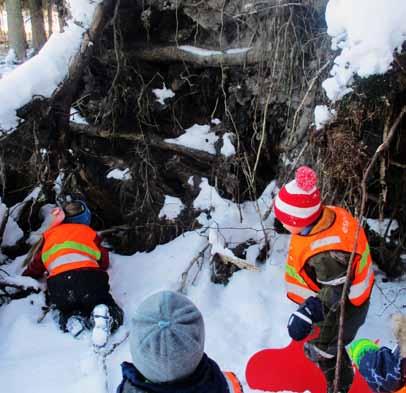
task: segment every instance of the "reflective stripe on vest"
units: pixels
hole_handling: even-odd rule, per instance
[[[85,268],[99,268],[97,261],[101,258],[101,253],[95,242],[97,235],[95,231],[86,225],[78,224],[62,224],[44,233],[44,245],[42,251],[42,260],[46,268],[49,273],[49,277],[71,270]]]
[[[78,242],[72,241],[64,241],[63,243],[57,244],[50,248],[49,250],[42,254],[42,259],[45,264],[53,255],[59,251],[64,250],[74,250],[88,254],[94,257],[96,260],[100,258],[101,254],[99,250],[95,250],[85,245]]]
[[[316,296],[318,292],[313,291],[308,288],[297,285],[288,282],[287,281],[286,286],[288,293],[293,293],[300,297],[301,299],[305,299],[311,296]]]
[[[224,375],[227,383],[228,387],[230,393],[243,393],[243,391],[240,383],[238,379],[234,373],[230,372],[223,372]]]
[[[335,219],[332,225],[328,228],[316,234],[303,236],[299,235],[292,235],[286,266],[285,279],[287,287],[287,294],[290,299],[297,303],[301,303],[310,296],[314,296],[320,289],[317,283],[312,280],[306,273],[305,269],[305,265],[309,259],[319,253],[331,251],[341,251],[351,254],[354,246],[354,240],[358,225],[358,221],[348,212],[344,209],[336,207],[329,206],[324,209],[331,209],[335,214]],[[369,247],[364,230],[361,228],[359,234],[356,251],[358,256],[357,261],[353,269],[353,276],[348,297],[352,304],[358,306],[362,304],[369,298],[374,282],[374,274],[372,268],[372,261]]]
[[[70,253],[57,258],[47,265],[47,270],[52,271],[60,267],[65,265],[84,262],[86,261],[92,263],[92,266],[96,267],[100,267],[96,260],[92,259],[87,256],[80,254]]]

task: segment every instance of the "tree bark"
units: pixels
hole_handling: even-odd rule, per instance
[[[14,50],[17,58],[20,61],[24,61],[26,57],[26,37],[22,13],[22,9],[20,0],[6,0],[7,21],[8,25],[8,36],[10,48]]]
[[[42,6],[42,0],[29,0],[29,5],[31,17],[32,35],[32,46],[37,52],[41,49],[47,40],[46,35],[44,22],[44,18]]]
[[[53,32],[53,0],[45,0],[47,4],[47,14],[48,32],[48,38]]]

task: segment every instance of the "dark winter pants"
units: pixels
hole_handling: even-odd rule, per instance
[[[340,309],[339,306],[337,309],[329,311],[324,320],[317,325],[320,329],[320,336],[308,343],[306,352],[311,359],[317,363],[324,374],[327,380],[329,391],[332,390],[335,373],[336,359],[338,340],[339,319]],[[344,345],[349,344],[355,337],[359,328],[362,326],[366,318],[369,306],[369,302],[364,303],[360,308],[348,303],[345,310],[344,333],[343,339]],[[341,382],[339,391],[343,393],[347,393],[353,381],[353,372],[350,360],[345,350],[342,357]],[[326,357],[330,354],[330,358]]]
[[[112,326],[113,331],[119,327],[123,321],[123,313],[121,309],[115,302],[110,293],[109,280],[108,274],[104,271],[95,269],[78,269],[59,274],[48,279],[47,285],[48,285],[49,302],[54,305],[61,312],[60,321],[60,326],[62,330],[66,330],[66,323],[70,316],[75,315],[81,315],[87,318],[90,316],[93,309],[96,305],[103,304],[107,305],[113,321]]]

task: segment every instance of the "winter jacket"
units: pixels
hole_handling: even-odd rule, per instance
[[[401,359],[399,347],[398,347],[393,351],[386,347],[383,347],[376,351],[368,351],[361,359],[359,363],[359,370],[373,391],[379,393],[392,393],[402,391],[406,391],[405,385],[406,383],[406,358]]]
[[[101,244],[102,239],[89,227],[81,224],[62,224],[54,228],[50,231],[59,230],[57,231],[66,230],[66,236],[64,236],[64,241],[69,241],[71,236],[70,235],[69,230],[74,227],[78,225],[82,227],[88,228],[95,233],[91,236],[94,237],[93,242],[95,246],[100,252],[100,257],[97,262],[99,266],[98,269],[107,270],[109,263],[109,255],[108,250],[104,248]],[[42,248],[35,256],[31,262],[27,267],[23,273],[24,276],[29,276],[33,278],[41,278],[46,271],[47,270],[43,261],[43,256],[46,245],[45,243]],[[46,237],[47,232],[43,235]]]
[[[166,383],[158,384],[147,381],[134,366],[133,364],[126,362],[122,363],[122,369],[123,379],[117,389],[117,393],[242,393],[242,388],[235,376],[234,385],[227,380],[225,374],[223,374],[216,363],[205,355],[199,365],[193,374],[184,380],[172,383]]]
[[[324,319],[316,325],[320,328],[320,333],[318,337],[309,342],[321,351],[322,356],[327,355],[327,359],[332,356],[336,355],[337,348],[338,324],[340,309],[339,305],[343,288],[348,263],[351,253],[334,250],[329,250],[311,256],[306,262],[303,269],[307,277],[313,282],[317,284],[318,292],[313,295],[317,296],[323,305]],[[360,306],[356,306],[347,300],[344,327],[344,344],[347,345],[353,340],[358,330],[365,320],[369,306],[369,301],[367,300]],[[317,235],[333,226],[336,218],[334,211],[328,207],[324,207],[322,214],[319,220],[310,227],[306,228],[302,235]],[[361,260],[361,256],[355,255],[354,266],[357,266]]]
[[[318,221],[305,233],[292,235],[286,266],[286,272],[285,276],[288,298],[300,304],[307,298],[315,295],[319,292],[322,285],[333,286],[338,286],[343,284],[345,280],[345,271],[348,264],[349,257],[354,248],[354,240],[358,227],[358,222],[347,210],[337,207],[329,206],[323,208],[322,214]],[[357,257],[354,261],[348,298],[353,305],[359,306],[368,301],[374,282],[374,276],[369,246],[364,232],[361,227],[355,249]],[[318,273],[328,271],[332,268],[325,263],[321,266],[315,266],[319,269],[314,269],[315,276],[309,275],[307,266],[311,259],[322,253],[329,253],[347,254],[348,258],[344,257],[342,263],[345,269],[340,269],[339,275],[327,280]]]

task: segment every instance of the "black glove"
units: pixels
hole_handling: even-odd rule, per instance
[[[323,320],[324,319],[323,308],[321,301],[316,297],[309,297],[298,309],[297,311],[293,313],[289,319],[288,324],[288,331],[291,338],[297,341],[302,340],[308,336],[312,330],[312,325]]]

